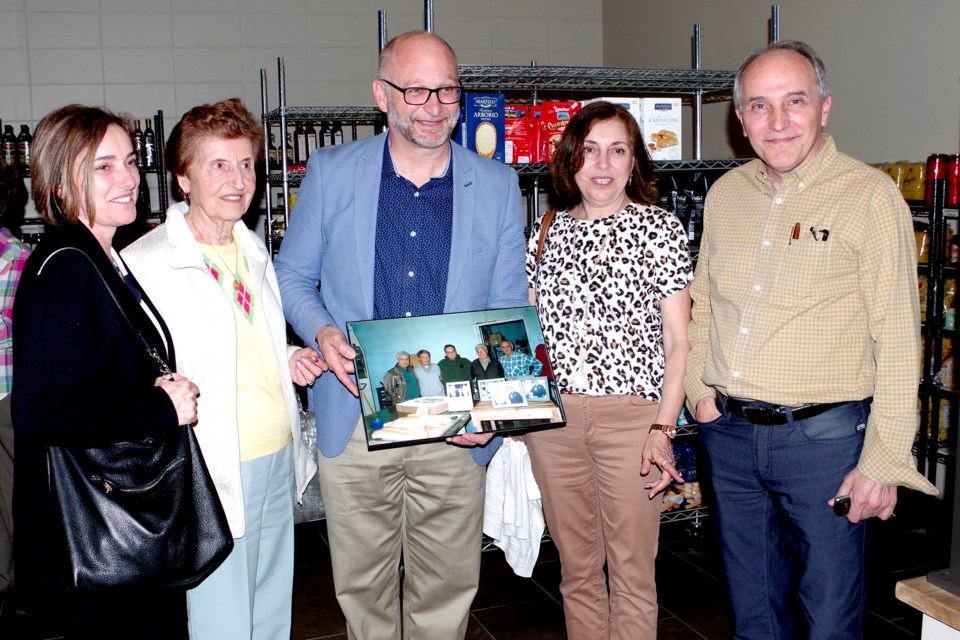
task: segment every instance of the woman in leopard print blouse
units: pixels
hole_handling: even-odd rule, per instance
[[[651,425],[675,425],[684,399],[681,384],[686,363],[692,270],[684,231],[676,216],[658,207],[654,173],[636,121],[623,107],[599,101],[582,109],[569,123],[554,158],[550,174],[561,205],[548,228],[539,258],[537,254],[543,219],[532,230],[527,261],[532,303],[536,304],[567,419],[567,427],[527,434],[526,439],[551,533],[560,553],[565,617],[569,640],[598,639],[655,640],[658,611],[654,570],[658,542],[660,502],[655,496],[672,481],[680,482],[669,435]],[[609,587],[602,568],[608,565]]]

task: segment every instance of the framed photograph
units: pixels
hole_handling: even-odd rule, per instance
[[[549,380],[544,376],[520,378],[522,384],[524,396],[528,402],[534,402],[546,399],[549,395]]]
[[[447,398],[450,411],[468,411],[472,410],[474,406],[472,388],[470,381],[446,382]]]
[[[543,344],[542,330],[534,306],[504,309],[379,320],[347,322],[348,339],[365,364],[365,377],[357,379],[367,445],[369,450],[439,441],[461,433],[494,431],[515,432],[564,426],[565,420],[556,387],[545,378],[480,380],[443,380],[443,371],[463,373],[463,366],[447,367],[440,365],[446,357],[452,362],[477,359],[478,350],[496,360],[502,355],[488,346],[491,336],[513,342],[516,352],[532,355],[537,346]],[[473,401],[475,389],[480,401]]]
[[[490,386],[491,403],[493,407],[525,406],[528,404],[525,393],[522,381],[518,379],[505,379]]]
[[[504,378],[495,378],[493,379],[477,380],[478,392],[480,401],[490,401],[491,399],[490,389],[492,385],[505,380]]]

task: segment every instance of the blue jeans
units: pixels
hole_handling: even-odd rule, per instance
[[[757,426],[724,410],[718,419],[699,426],[706,472],[715,494],[715,512],[726,578],[734,616],[736,639],[783,640],[806,637],[812,640],[860,639],[866,604],[864,573],[865,523],[853,525],[844,518],[835,516],[827,503],[836,493],[845,475],[856,467],[863,444],[864,429],[870,409],[870,400],[848,403],[811,418],[778,426]]]

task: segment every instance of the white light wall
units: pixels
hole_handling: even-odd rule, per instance
[[[102,104],[142,119],[162,108],[169,129],[182,113],[197,104],[240,95],[255,114],[260,112],[260,69],[266,67],[270,84],[268,109],[277,107],[277,56],[285,57],[288,104],[295,106],[373,105],[369,84],[375,72],[378,36],[377,11],[387,11],[388,36],[424,26],[424,3],[417,0],[0,0],[0,118],[4,123],[33,125],[48,111],[71,102]],[[451,42],[463,64],[601,65],[603,48],[601,0],[437,0],[434,4],[434,31]]]
[[[829,128],[841,150],[868,162],[925,159],[930,152],[957,153],[960,148],[960,3],[956,0],[927,0],[904,2],[897,0],[781,0],[780,5],[780,39],[801,39],[812,45],[824,59],[834,99]],[[604,65],[613,66],[690,67],[694,23],[701,23],[702,68],[734,70],[750,51],[767,44],[772,2],[761,0],[680,0],[652,2],[644,0],[603,0]],[[728,104],[705,106],[704,157],[727,157],[742,141],[742,132]]]

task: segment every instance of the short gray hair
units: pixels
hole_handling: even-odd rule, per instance
[[[403,351],[398,351],[396,355],[397,359],[404,357],[409,358],[410,356],[409,352]]]
[[[772,43],[766,47],[753,52],[742,62],[735,75],[733,90],[733,99],[736,112],[742,112],[742,94],[741,96],[743,78],[750,65],[763,55],[774,51],[785,50],[797,53],[806,59],[810,64],[815,74],[821,103],[831,94],[827,84],[825,67],[822,60],[811,46],[802,41],[792,40],[784,40]]]

